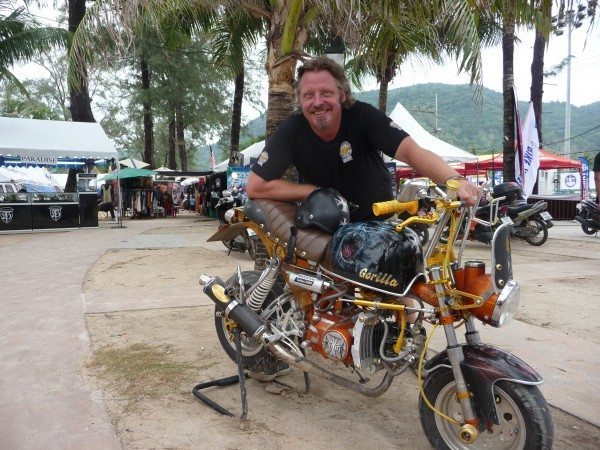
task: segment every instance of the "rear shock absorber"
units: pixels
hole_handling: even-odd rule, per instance
[[[275,282],[279,271],[280,261],[275,258],[268,261],[267,266],[264,270],[259,282],[249,293],[245,301],[246,305],[254,311],[259,311]]]

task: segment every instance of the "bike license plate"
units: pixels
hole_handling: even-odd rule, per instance
[[[504,216],[500,218],[500,219],[502,223],[512,225],[513,223],[512,219],[508,216]]]
[[[544,211],[540,213],[540,215],[544,220],[549,221],[547,220],[552,220],[552,218],[551,214],[546,211]]]

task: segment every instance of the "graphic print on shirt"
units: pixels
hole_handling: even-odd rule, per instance
[[[393,128],[395,128],[401,131],[404,131],[401,127],[392,120],[390,122],[390,126]]]
[[[261,166],[266,162],[267,162],[269,157],[267,152],[263,150],[259,156],[257,162],[257,164]]]
[[[342,159],[343,163],[346,163],[353,160],[352,155],[352,148],[349,142],[347,141],[343,141],[340,146],[340,156]]]

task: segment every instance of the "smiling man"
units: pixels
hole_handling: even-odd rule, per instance
[[[451,178],[461,179],[458,197],[473,205],[479,196],[479,189],[462,177],[435,154],[422,148],[405,132],[388,117],[371,105],[353,99],[348,81],[341,66],[324,55],[305,62],[298,70],[295,90],[299,111],[282,123],[267,142],[265,148],[252,168],[247,185],[247,193],[250,198],[263,198],[285,201],[303,201],[317,186],[335,188],[349,201],[359,206],[351,214],[352,222],[373,219],[372,203],[393,199],[392,180],[383,160],[381,152],[411,166],[424,175],[441,184]],[[280,179],[290,163],[297,168],[300,178],[299,183],[290,183]]]

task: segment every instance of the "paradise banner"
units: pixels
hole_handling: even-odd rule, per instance
[[[517,181],[522,187],[523,195],[526,199],[532,194],[534,186],[537,180],[539,165],[540,165],[539,156],[539,140],[533,105],[534,103],[530,102],[528,111],[522,126],[522,138],[520,152],[520,158],[515,158],[515,173]]]

